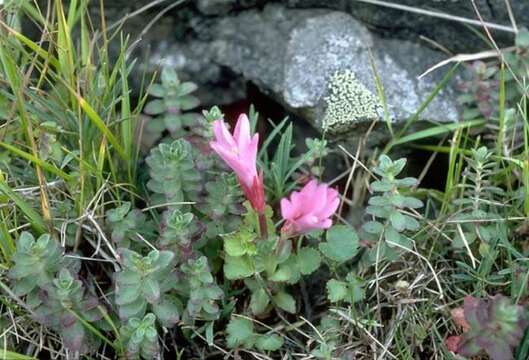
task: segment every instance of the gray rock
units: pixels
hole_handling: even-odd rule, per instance
[[[368,26],[372,30],[376,30],[386,35],[417,41],[421,35],[437,42],[447,48],[456,52],[463,52],[483,50],[490,47],[466,25],[454,20],[445,20],[398,9],[394,9],[378,5],[364,3],[360,1],[338,0],[334,1],[320,0],[282,0],[287,6],[295,8],[329,8],[347,12]],[[472,19],[478,19],[474,8],[470,0],[398,0],[391,3]],[[511,25],[506,5],[504,0],[475,0],[476,7],[484,20],[492,23],[509,26]],[[510,3],[518,25],[529,27],[529,2],[520,0],[510,2]],[[505,31],[491,31],[495,39],[500,45],[511,45],[513,41],[513,34]],[[485,34],[480,26],[472,26],[480,33]]]
[[[390,115],[396,126],[412,116],[440,80],[439,76],[429,76],[418,81],[417,76],[429,67],[441,60],[443,56],[431,50],[406,41],[383,39],[370,33],[362,24],[343,12],[324,10],[298,10],[275,6],[268,6],[262,11],[253,10],[240,13],[236,16],[220,18],[202,28],[200,36],[210,42],[192,43],[173,46],[170,51],[174,51],[166,60],[182,57],[180,70],[186,72],[194,66],[196,73],[227,68],[253,83],[295,113],[299,114],[320,130],[325,130],[336,135],[344,135],[382,119],[382,106],[377,93],[369,55],[371,49],[374,63],[382,81]],[[421,120],[448,122],[458,121],[458,114],[453,89],[447,86],[432,102],[421,115]],[[201,46],[202,50],[192,54]]]
[[[203,13],[207,15],[216,15],[228,13],[231,9],[232,10],[237,0],[197,0],[197,8]]]

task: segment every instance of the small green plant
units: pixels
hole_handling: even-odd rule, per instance
[[[131,209],[131,202],[126,202],[118,207],[107,211],[106,216],[107,226],[111,231],[111,239],[124,247],[130,247],[130,241],[141,241],[136,234],[145,235],[153,230],[149,231],[149,224],[147,223],[145,214],[139,209]]]
[[[460,222],[461,231],[455,231],[454,238],[452,245],[457,248],[462,248],[471,244],[477,239],[485,243],[490,243],[498,240],[499,236],[506,231],[504,225],[489,220],[497,218],[499,204],[496,200],[504,196],[504,191],[500,188],[493,185],[492,179],[496,171],[496,164],[492,160],[493,153],[484,147],[472,150],[471,156],[466,159],[467,167],[464,171],[464,182],[459,185],[464,195],[453,201],[459,208],[455,219]]]
[[[382,155],[379,159],[379,164],[373,171],[381,178],[369,184],[372,191],[379,194],[370,197],[366,211],[374,219],[363,224],[362,228],[369,239],[377,243],[368,250],[368,258],[373,261],[385,257],[394,258],[398,253],[397,249],[410,249],[413,242],[405,233],[415,231],[421,226],[413,214],[405,210],[422,208],[423,204],[420,200],[408,195],[409,189],[417,184],[417,179],[410,177],[400,179],[396,178],[406,166],[406,158],[393,161],[386,155]]]
[[[245,279],[246,284],[252,293],[250,304],[251,311],[256,315],[266,312],[270,304],[274,304],[281,309],[295,314],[296,306],[294,298],[285,291],[285,284],[293,282],[295,274],[291,271],[292,267],[287,261],[291,255],[292,247],[290,240],[280,243],[278,238],[272,237],[260,240],[257,234],[259,227],[256,213],[249,208],[243,227],[237,231],[223,236],[225,254],[223,271],[226,277],[231,280]],[[271,209],[267,209],[267,220],[272,216]],[[270,221],[266,221],[271,231],[273,227]]]
[[[147,131],[159,138],[165,130],[169,131],[173,138],[182,136],[188,132],[198,132],[198,125],[202,125],[202,132],[206,131],[207,127],[203,118],[199,113],[187,112],[197,107],[200,103],[197,97],[191,95],[197,88],[196,84],[189,82],[181,82],[174,70],[168,67],[164,67],[161,73],[161,83],[152,85],[148,90],[150,95],[157,98],[148,102],[144,108],[144,112],[155,117],[148,122]]]
[[[244,209],[241,205],[242,201],[242,193],[239,188],[235,177],[231,174],[219,174],[214,181],[209,181],[205,184],[205,188],[207,195],[197,205],[198,210],[205,215],[204,221],[207,226],[207,238],[214,238],[219,234],[225,234],[236,230],[241,225],[241,219]]]
[[[276,334],[259,334],[255,332],[254,325],[251,319],[238,316],[231,317],[231,319],[227,327],[227,345],[231,348],[243,347],[245,349],[250,349],[255,348],[262,351],[274,351],[279,349],[283,344],[283,338]]]
[[[335,303],[343,301],[347,303],[353,304],[363,300],[365,295],[363,287],[363,281],[353,273],[349,273],[344,281],[332,279],[327,282],[327,286],[328,298],[332,303]]]
[[[85,323],[93,323],[102,319],[102,312],[97,308],[99,304],[97,298],[85,291],[82,282],[72,276],[71,271],[78,271],[78,262],[73,260],[68,261],[63,257],[62,250],[54,239],[48,234],[41,235],[36,241],[29,232],[23,232],[18,239],[17,250],[13,258],[15,265],[10,269],[9,276],[13,280],[15,293],[19,296],[26,296],[26,304],[32,311],[34,320],[56,331],[61,337],[66,348],[71,351],[83,353],[93,352],[99,344],[98,338],[86,328]]]
[[[489,299],[481,299],[470,296],[465,297],[464,306],[464,326],[466,330],[463,335],[457,338],[455,352],[463,356],[469,357],[478,355],[483,351],[487,353],[493,360],[509,360],[514,359],[513,349],[519,344],[529,323],[529,315],[526,309],[522,306],[513,304],[509,299],[501,295],[497,295]]]
[[[496,105],[498,102],[498,93],[499,83],[497,77],[499,70],[497,64],[490,64],[480,61],[476,61],[470,68],[471,78],[460,83],[459,87],[463,94],[458,97],[458,102],[464,106],[463,118],[466,120],[471,120],[482,117],[489,119],[498,116]]]
[[[60,335],[65,345],[70,351],[84,353],[90,353],[95,351],[98,347],[100,343],[99,338],[87,329],[85,322],[94,323],[102,319],[102,312],[97,308],[99,304],[96,298],[85,291],[80,280],[74,279],[69,270],[62,268],[57,278],[53,280],[53,286],[48,287],[46,291],[40,294],[38,298],[40,303],[34,309],[36,319],[41,323],[57,331]]]
[[[193,152],[190,143],[184,140],[177,140],[170,144],[161,144],[152,150],[146,161],[149,167],[151,178],[147,185],[150,190],[154,192],[153,201],[154,204],[164,204],[172,208],[180,208],[182,202],[197,200],[199,191],[201,190],[201,176],[195,165],[193,158]]]
[[[171,251],[158,251],[154,250],[144,257],[128,249],[120,249],[120,256],[123,269],[115,275],[115,300],[118,307],[118,312],[121,319],[142,318],[149,309],[156,314],[160,322],[168,327],[173,325],[179,320],[179,312],[178,301],[167,293],[176,286],[176,277],[172,270],[174,255]]]
[[[10,269],[9,276],[15,281],[14,291],[19,296],[27,295],[41,288],[47,288],[52,282],[56,273],[60,270],[64,263],[61,250],[56,241],[51,238],[49,234],[43,234],[36,241],[30,232],[23,232],[19,238],[16,252],[13,258],[15,265]]]
[[[146,360],[149,359],[160,359],[160,346],[158,340],[158,334],[155,323],[156,319],[155,315],[151,313],[147,313],[142,319],[138,318],[133,318],[129,319],[126,325],[122,326],[120,330],[121,338],[125,345],[127,358],[130,359],[139,359],[140,357]]]
[[[188,299],[187,304],[183,318],[184,321],[191,323],[196,319],[206,321],[210,321],[218,319],[220,315],[220,309],[217,302],[224,297],[224,292],[216,283],[208,264],[208,259],[204,256],[197,259],[190,259],[183,263],[180,268],[184,280],[186,281],[178,288],[186,291]]]

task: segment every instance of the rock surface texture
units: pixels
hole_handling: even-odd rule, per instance
[[[319,7],[330,8],[349,13],[362,22],[371,29],[388,36],[416,40],[421,36],[425,36],[437,42],[446,48],[456,52],[480,51],[489,46],[465,25],[457,21],[443,19],[374,4],[361,1],[337,0],[333,1],[321,0],[282,0],[287,6],[295,8],[312,8]],[[397,1],[381,1],[428,11],[435,13],[441,13],[471,19],[478,20],[476,9],[484,21],[510,27],[511,23],[505,0],[474,0],[475,8],[470,0],[399,0]],[[510,1],[511,8],[519,26],[529,26],[529,2],[522,0]],[[491,31],[496,41],[501,45],[510,45],[512,41],[512,33],[505,31]],[[483,30],[478,26],[472,26],[483,34]]]
[[[388,114],[393,121],[399,123],[412,116],[440,79],[432,75],[422,80],[416,79],[420,72],[441,60],[442,56],[431,50],[407,41],[383,39],[371,34],[362,24],[346,13],[328,10],[312,10],[287,9],[279,5],[273,5],[261,10],[251,10],[242,12],[234,16],[221,17],[200,28],[199,37],[207,40],[175,44],[156,53],[165,55],[155,59],[179,67],[181,71],[202,74],[213,72],[207,78],[214,79],[221,69],[228,69],[246,80],[253,82],[263,91],[292,111],[311,122],[317,129],[327,131],[333,134],[346,134],[353,130],[370,125],[372,121],[383,119],[384,111],[375,84],[374,68],[380,76],[388,106]],[[457,121],[458,114],[452,90],[449,86],[439,94],[422,115],[422,119],[443,122]]]
[[[397,126],[413,115],[439,82],[447,69],[440,70],[419,80],[418,75],[447,56],[428,47],[421,35],[428,37],[454,52],[488,49],[487,45],[465,26],[455,21],[441,19],[353,0],[196,0],[179,6],[157,21],[153,28],[145,35],[140,47],[148,56],[148,71],[164,66],[174,67],[183,79],[194,81],[200,86],[198,96],[206,106],[217,104],[230,104],[246,97],[246,85],[250,82],[294,113],[307,120],[318,130],[325,130],[337,136],[360,132],[374,121],[389,117]],[[443,89],[420,115],[419,121],[456,122],[459,116],[455,99],[454,80]],[[473,19],[477,19],[475,8],[470,0],[399,0],[396,4]],[[509,27],[511,23],[505,0],[474,0],[476,7],[484,20]],[[156,12],[174,0],[167,0],[140,17],[131,20],[125,31],[130,31],[133,38]],[[128,12],[152,2],[148,0],[106,1],[111,13]],[[512,9],[517,18],[518,26],[529,25],[529,1],[511,1]],[[512,45],[513,37],[509,31],[496,31],[492,33],[499,45]],[[383,107],[375,81],[374,68],[383,86],[387,107]],[[135,52],[141,59],[141,52]]]

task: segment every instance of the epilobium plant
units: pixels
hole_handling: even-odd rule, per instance
[[[17,250],[13,258],[15,264],[10,270],[9,275],[12,279],[16,280],[14,290],[18,296],[23,296],[41,288],[46,288],[52,281],[55,274],[63,265],[62,251],[55,240],[52,239],[49,234],[43,234],[37,240],[28,232],[23,232],[20,236],[18,240]]]
[[[161,144],[152,150],[150,156],[145,159],[150,169],[150,174],[151,178],[147,185],[149,189],[157,195],[153,199],[154,204],[166,204],[173,208],[178,208],[181,202],[190,201],[196,201],[200,188],[200,182],[201,176],[193,160],[193,150],[189,142],[182,140],[177,140],[170,144]]]
[[[148,102],[145,107],[144,112],[155,117],[148,122],[147,130],[159,137],[164,130],[168,130],[173,136],[177,136],[186,131],[192,130],[202,118],[200,114],[186,111],[196,108],[200,103],[198,99],[191,94],[197,89],[196,83],[188,82],[181,82],[174,70],[167,67],[162,70],[160,84],[153,84],[149,89],[149,94],[156,98]]]
[[[127,358],[132,359],[139,359],[140,355],[144,359],[160,359],[160,346],[158,340],[158,335],[155,324],[156,318],[152,313],[147,313],[142,319],[136,318],[129,319],[126,325],[121,328],[120,333],[123,341],[125,345]]]
[[[520,342],[529,323],[528,313],[522,306],[513,304],[508,298],[498,294],[490,299],[481,299],[470,296],[464,298],[463,319],[455,319],[463,328],[464,333],[460,336],[456,336],[446,339],[450,349],[460,355],[468,357],[476,356],[484,351],[494,360],[514,360],[513,350]]]
[[[39,295],[39,299],[41,302],[34,310],[37,320],[43,324],[57,331],[61,336],[66,347],[71,351],[78,351],[81,353],[93,352],[99,345],[99,340],[94,334],[89,331],[80,319],[82,317],[83,321],[93,323],[102,319],[102,314],[101,310],[97,308],[99,304],[96,298],[86,292],[80,280],[75,279],[67,269],[62,268],[57,278],[53,280],[53,285]]]
[[[116,301],[120,318],[126,320],[134,317],[138,318],[142,318],[148,309],[156,314],[161,322],[167,325],[174,325],[179,317],[178,307],[172,305],[176,303],[167,293],[176,286],[176,277],[173,273],[173,266],[174,254],[169,251],[158,251],[154,250],[144,257],[128,249],[120,249],[121,263],[124,269],[116,274],[115,284],[116,288]],[[167,311],[166,307],[172,307],[172,311]]]
[[[213,123],[215,140],[209,144],[236,174],[242,189],[251,206],[248,210],[243,226],[238,231],[224,236],[224,249],[226,254],[224,268],[225,275],[229,280],[244,279],[251,293],[250,308],[253,314],[258,315],[267,312],[272,305],[291,313],[296,312],[296,303],[294,298],[286,292],[285,285],[296,283],[300,278],[300,274],[308,275],[318,269],[320,262],[320,254],[314,248],[298,246],[297,254],[293,254],[291,238],[315,230],[329,228],[332,224],[331,218],[339,204],[338,193],[324,184],[318,184],[317,180],[312,180],[299,192],[294,192],[289,199],[281,199],[281,208],[285,225],[277,236],[272,221],[272,210],[266,206],[262,171],[258,175],[256,162],[258,135],[251,136],[248,117],[244,114],[239,117],[232,137],[222,119]]]
[[[406,158],[393,161],[386,155],[381,155],[378,166],[373,170],[381,178],[369,184],[372,191],[381,194],[370,197],[366,212],[372,216],[373,220],[365,223],[362,228],[368,238],[377,243],[368,250],[368,255],[371,260],[386,257],[392,258],[398,255],[400,248],[408,249],[412,247],[412,240],[405,234],[419,229],[420,225],[410,210],[421,208],[424,204],[419,200],[406,194],[406,190],[417,184],[417,179],[410,177],[400,179],[396,178],[406,166]]]
[[[316,180],[310,180],[299,192],[295,191],[290,195],[290,199],[285,198],[281,200],[281,212],[285,223],[281,231],[287,235],[303,234],[318,229],[329,229],[332,225],[332,221],[330,218],[338,208],[339,204],[338,192],[324,184],[318,184]]]
[[[23,232],[18,240],[17,250],[13,258],[15,265],[11,268],[9,275],[14,283],[14,291],[19,296],[25,296],[25,301],[28,307],[32,309],[34,319],[44,325],[56,331],[61,337],[66,348],[70,351],[84,353],[93,352],[97,347],[100,341],[86,327],[85,323],[93,323],[99,321],[102,317],[102,312],[97,308],[99,304],[96,297],[88,293],[81,282],[72,275],[72,271],[77,272],[79,263],[73,260],[69,261],[63,257],[62,250],[54,239],[48,234],[41,235],[36,241],[29,232]]]
[[[219,155],[234,172],[246,197],[259,216],[260,221],[264,220],[265,202],[263,176],[262,172],[258,175],[256,164],[259,139],[258,133],[251,137],[250,132],[250,126],[248,118],[244,113],[238,119],[233,135],[230,134],[225,124],[222,120],[218,120],[213,123],[213,128],[215,140],[210,143],[211,148]],[[264,223],[260,223],[262,234],[266,238],[266,227]]]
[[[452,245],[457,248],[462,248],[466,245],[471,244],[477,239],[486,244],[496,241],[500,235],[506,231],[504,223],[489,220],[498,218],[499,209],[498,200],[504,194],[503,190],[493,185],[492,180],[495,173],[496,163],[492,161],[493,153],[485,147],[481,147],[477,149],[472,149],[470,157],[466,159],[468,165],[464,172],[465,178],[465,182],[460,186],[464,196],[454,201],[459,208],[457,214],[454,218],[460,222],[461,231],[454,231],[454,240]]]

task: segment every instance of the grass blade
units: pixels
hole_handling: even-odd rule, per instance
[[[479,126],[484,124],[486,120],[473,120],[465,122],[450,124],[445,124],[437,126],[416,132],[400,138],[392,142],[392,145],[397,145],[415,141],[430,137],[436,136],[442,134],[456,130],[464,128]]]
[[[15,192],[0,178],[0,192],[6,195],[10,200],[14,202],[17,207],[19,208],[29,221],[34,230],[38,233],[42,234],[46,232],[46,227],[44,221],[40,215],[29,205]]]

